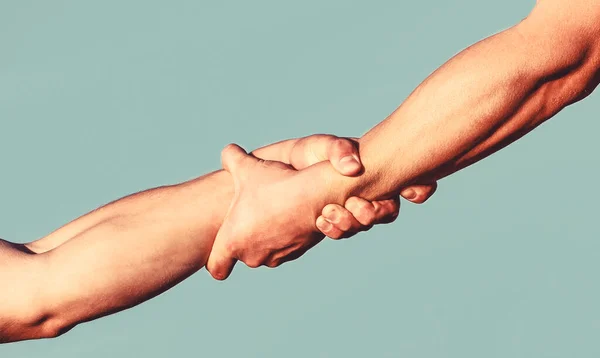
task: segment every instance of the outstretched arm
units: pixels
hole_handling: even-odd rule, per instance
[[[222,170],[184,183],[152,189],[123,198],[94,211],[68,224],[42,239],[23,245],[0,241],[0,342],[57,336],[79,323],[87,321],[134,306],[165,291],[204,266],[211,250],[214,238],[230,203],[233,193],[231,176]],[[355,175],[356,169],[348,168],[337,162],[344,154],[358,154],[353,146],[342,148],[338,145],[332,144],[330,153],[321,153],[317,146],[325,147],[337,141],[333,136],[312,136],[285,143],[312,148],[324,160],[330,158],[343,173]],[[276,145],[260,151],[263,157],[286,160],[278,150],[283,148]],[[285,155],[304,156],[292,150]],[[388,204],[389,214],[398,208]],[[317,162],[309,157],[306,166]]]
[[[353,187],[336,200],[343,200],[343,196],[358,195],[370,199],[391,195],[404,185],[427,177],[437,179],[469,165],[491,154],[521,137],[569,105],[587,97],[600,82],[600,2],[593,0],[540,0],[530,15],[518,25],[480,42],[461,52],[428,77],[395,112],[360,139],[360,154],[366,169],[365,174],[356,180],[341,180]]]
[[[397,195],[401,188],[411,184],[434,181],[479,160],[519,138],[567,106],[589,95],[600,81],[600,3],[596,0],[540,0],[531,14],[519,24],[472,46],[455,56],[426,79],[396,111],[360,139],[360,153],[365,169],[359,177],[341,177],[328,163],[321,163],[294,174],[276,165],[265,169],[259,166],[238,147],[229,145],[223,152],[223,164],[232,174],[237,185],[234,201],[217,236],[207,267],[215,278],[225,279],[231,271],[232,257],[255,266],[262,265],[275,266],[298,257],[316,243],[314,217],[319,222],[329,214],[320,209],[330,203],[351,205],[349,197],[358,196],[371,200]],[[261,212],[262,219],[255,216],[250,208],[271,197],[279,197],[279,201]],[[287,212],[295,209],[298,214],[292,218],[277,217],[277,212]],[[306,183],[313,183],[308,189]]]
[[[62,245],[37,255],[26,247],[35,245],[16,245],[5,242],[0,243],[0,282],[3,288],[0,294],[0,343],[58,336],[77,324],[131,307],[166,290],[202,267],[212,247],[212,242],[231,197],[231,180],[227,173],[216,172],[182,184],[157,188],[132,195],[112,203],[76,221],[53,234],[53,238],[41,241],[41,247],[63,241]]]

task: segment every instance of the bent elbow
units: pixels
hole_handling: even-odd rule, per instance
[[[12,312],[8,315],[4,315],[0,314],[0,343],[8,343],[26,340],[45,339],[58,337],[70,330],[75,325],[68,325],[65,320],[59,317],[31,310],[34,312],[22,312],[18,313]]]

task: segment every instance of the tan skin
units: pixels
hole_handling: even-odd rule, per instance
[[[226,279],[238,259],[252,267],[263,265],[274,267],[300,256],[323,238],[318,228],[328,222],[335,226],[349,217],[332,214],[348,210],[360,224],[376,206],[352,204],[351,198],[358,196],[366,200],[388,200],[415,183],[423,183],[432,192],[432,183],[485,157],[524,135],[565,107],[584,98],[594,90],[600,79],[600,4],[595,0],[540,0],[528,18],[511,28],[476,44],[453,58],[427,78],[400,107],[381,123],[359,139],[363,172],[356,177],[342,176],[330,162],[321,162],[296,172],[281,162],[260,161],[236,146],[228,146],[222,153],[224,167],[232,174],[218,172],[181,184],[140,193],[102,208],[64,228],[65,237],[57,234],[45,242],[25,246],[0,242],[0,282],[12,282],[11,290],[0,296],[0,340],[7,341],[57,336],[77,324],[133,306],[162,292],[205,265],[215,279]],[[48,242],[63,242],[52,250]],[[345,222],[339,230],[357,224]],[[264,208],[259,215],[252,208]],[[331,236],[344,236],[336,231]],[[306,183],[316,183],[307,189]]]
[[[339,172],[351,176],[357,175],[363,169],[358,156],[358,138],[345,138],[341,139],[330,135],[313,135],[300,142],[290,140],[281,142],[255,150],[251,154],[259,158],[289,164],[295,168],[306,168],[315,163],[328,160],[332,163],[340,163],[342,156],[335,153],[353,153],[359,161],[355,168],[351,166],[345,171],[340,167],[335,168]],[[397,196],[387,200],[370,202],[359,197],[351,197],[344,206],[336,204],[328,204],[323,209],[323,214],[316,220],[316,225],[323,234],[333,239],[349,238],[358,232],[367,230],[375,224],[390,223],[397,217],[400,203]],[[424,180],[419,184],[413,184],[401,189],[399,193],[406,200],[417,204],[421,204],[428,200],[435,192],[437,188],[437,182]],[[392,212],[392,214],[382,217],[382,213]],[[276,151],[271,150],[277,146]]]
[[[25,244],[17,244],[0,240],[0,284],[3,288],[0,294],[0,343],[30,339],[55,337],[66,332],[78,324],[129,308],[156,296],[202,268],[207,261],[215,236],[228,208],[233,192],[231,176],[222,170],[183,183],[157,188],[134,194],[106,205],[79,218],[38,240]],[[325,135],[316,135],[282,142],[259,149],[255,153],[258,157],[290,163],[298,170],[326,160],[342,175],[356,175],[362,169],[360,164],[340,160],[348,156],[358,156],[358,150],[351,140]],[[398,201],[393,199],[372,203],[382,209],[373,214],[368,226],[353,227],[354,232],[338,227],[347,237],[380,222],[392,221],[399,209]],[[350,227],[341,221],[341,227]],[[288,165],[279,163],[293,171]]]
[[[326,218],[335,223],[334,212],[340,213],[338,206],[323,211],[332,203],[355,209],[351,204],[356,196],[369,200],[387,199],[394,196],[409,184],[433,182],[480,160],[520,138],[568,106],[583,99],[593,91],[600,81],[600,0],[540,0],[527,18],[511,28],[481,41],[459,53],[429,76],[391,115],[360,138],[360,154],[365,170],[359,177],[341,177],[326,163],[321,163],[297,172],[293,172],[275,163],[260,166],[238,146],[230,145],[222,151],[223,167],[233,175],[236,190],[233,201],[215,241],[207,266],[214,278],[223,280],[229,276],[236,261],[240,260],[253,267],[263,265],[274,267],[299,257],[321,240],[318,229]],[[257,206],[264,207],[259,218],[251,208]],[[299,213],[293,219],[282,214],[291,211]],[[308,182],[315,183],[309,190],[304,186]],[[269,202],[272,197],[280,198],[277,202]]]

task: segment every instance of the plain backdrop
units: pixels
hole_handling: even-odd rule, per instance
[[[534,0],[319,1],[46,1],[1,0],[0,8],[0,237],[21,243],[41,237],[78,216],[116,198],[150,187],[179,182],[219,168],[219,151],[234,141],[249,150],[271,142],[316,133],[360,136],[396,108],[426,76],[460,50],[523,19],[535,4]],[[599,356],[600,305],[598,208],[599,94],[595,94],[551,120],[514,145],[441,182],[438,193],[423,207],[404,202],[398,221],[343,242],[327,240],[300,259],[277,269],[250,269],[238,264],[230,280],[217,283],[203,270],[166,293],[131,310],[82,325],[58,339],[0,345],[0,358],[143,357],[593,357]]]

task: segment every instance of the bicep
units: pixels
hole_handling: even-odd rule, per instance
[[[544,23],[546,26],[540,27],[539,31],[546,31],[550,32],[555,36],[565,35],[571,37],[571,41],[577,41],[582,38],[593,37],[597,37],[600,29],[600,1],[596,0],[539,0],[529,17],[534,19],[540,23]],[[572,37],[577,35],[577,39]]]
[[[557,77],[563,77],[571,74],[588,65],[593,69],[597,64],[600,51],[600,1],[594,0],[574,0],[570,1],[556,0],[540,0],[527,18],[516,26],[513,32],[519,35],[512,46],[522,48],[522,56],[536,60],[530,62],[525,66],[526,72],[533,75],[543,81]]]

